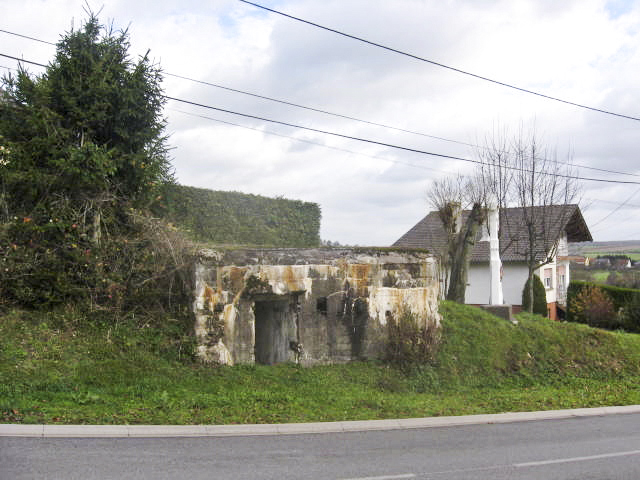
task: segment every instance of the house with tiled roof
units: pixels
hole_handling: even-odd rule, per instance
[[[549,318],[558,318],[566,308],[566,291],[570,278],[568,248],[568,242],[592,241],[592,236],[578,206],[572,204],[538,207],[500,209],[499,215],[500,227],[499,231],[500,253],[502,264],[502,281],[504,304],[511,304],[516,312],[521,308],[522,292],[528,276],[527,260],[530,256],[527,227],[527,219],[535,219],[537,241],[533,254],[540,267],[535,271],[545,286]],[[479,229],[471,255],[465,303],[476,305],[488,304],[490,299],[490,261],[489,230],[485,224]],[[394,243],[393,247],[421,248],[442,256],[447,255],[447,236],[437,211],[432,211]],[[457,224],[463,225],[470,212],[461,211]]]

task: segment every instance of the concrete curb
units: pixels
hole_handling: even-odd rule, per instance
[[[601,416],[607,415],[640,413],[640,404],[629,406],[589,408],[532,412],[519,412],[478,415],[359,421],[277,424],[225,425],[187,425],[183,426],[161,425],[38,425],[0,424],[0,436],[7,437],[78,438],[130,438],[161,437],[210,437],[305,434],[354,432],[441,427],[522,422],[529,421]]]

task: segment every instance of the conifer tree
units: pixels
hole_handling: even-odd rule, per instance
[[[548,315],[546,295],[546,290],[541,280],[536,274],[531,279],[533,282],[533,303],[531,303],[529,294],[530,290],[530,279],[527,279],[522,294],[522,306],[523,310],[536,314],[544,316]]]
[[[0,234],[3,238],[0,254],[4,267],[0,273],[0,300],[8,295],[22,303],[49,303],[77,295],[86,285],[90,276],[77,265],[90,265],[90,256],[98,266],[104,263],[94,256],[105,242],[105,235],[113,235],[131,228],[127,212],[146,209],[156,196],[161,184],[173,181],[164,132],[162,78],[160,69],[147,54],[135,61],[129,57],[129,33],[105,27],[91,11],[79,29],[66,33],[58,43],[55,56],[42,75],[33,75],[21,67],[17,73],[3,78],[0,93],[0,145],[3,149],[0,165]]]
[[[35,215],[56,197],[96,210],[99,203],[113,200],[142,206],[152,198],[155,187],[171,178],[162,113],[164,98],[161,86],[161,71],[150,60],[148,54],[134,62],[128,57],[129,43],[127,31],[115,32],[99,23],[98,19],[92,12],[79,30],[73,30],[65,35],[57,45],[57,53],[44,74],[34,77],[22,68],[15,77],[4,78],[5,99],[0,105],[0,133],[11,152],[8,163],[4,165],[5,195],[10,206],[22,213]]]

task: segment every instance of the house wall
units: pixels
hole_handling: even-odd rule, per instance
[[[503,263],[503,276],[502,281],[504,304],[521,305],[522,297],[522,291],[528,277],[528,270],[525,263]],[[489,303],[490,294],[489,267],[489,263],[484,264],[472,264],[469,269],[468,284],[465,296],[465,304],[484,305]]]
[[[503,265],[503,276],[502,280],[504,303],[515,306],[513,313],[517,313],[518,309],[522,304],[522,293],[528,277],[528,269],[525,263],[510,262]],[[489,303],[490,293],[489,268],[488,264],[472,264],[469,269],[468,283],[464,303],[476,305],[485,305]],[[557,303],[564,304],[564,296],[557,291],[558,283],[557,268],[559,264],[564,265],[565,269],[565,288],[568,284],[569,278],[569,267],[568,262],[552,263],[543,266],[534,272],[544,281],[544,269],[551,269],[551,288],[545,288],[547,306],[550,318],[557,319]]]
[[[439,284],[438,264],[436,258],[425,253],[374,249],[273,249],[259,250],[201,251],[194,268],[195,286],[193,307],[199,356],[204,361],[224,364],[261,363],[269,364],[298,360],[306,364],[348,361],[357,358],[375,358],[381,354],[386,338],[388,322],[396,320],[405,308],[415,313],[423,326],[436,328],[439,324],[438,304]],[[302,344],[302,353],[298,359],[293,347]]]

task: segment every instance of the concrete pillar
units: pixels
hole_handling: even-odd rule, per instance
[[[502,305],[504,300],[503,295],[501,275],[502,265],[499,253],[499,240],[498,236],[499,220],[498,206],[494,203],[489,205],[488,217],[490,241],[490,305]]]

